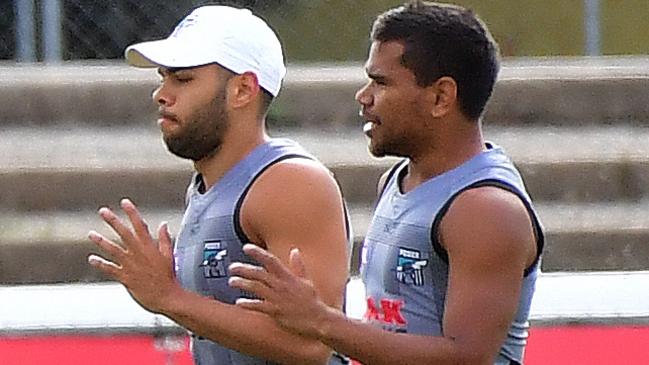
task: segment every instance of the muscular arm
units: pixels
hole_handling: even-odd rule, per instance
[[[272,252],[286,262],[291,248],[297,247],[303,252],[309,274],[312,278],[319,294],[328,305],[339,309],[342,305],[344,289],[348,273],[348,257],[342,200],[337,185],[327,170],[312,161],[291,159],[277,164],[267,170],[252,186],[242,206],[241,213],[241,225],[250,240]],[[276,361],[291,363],[324,363],[332,351],[319,341],[298,336],[279,327],[276,322],[266,315],[222,303],[184,291],[164,313],[196,333],[239,351]]]
[[[449,253],[449,275],[444,322],[445,335],[455,339],[455,343],[463,348],[462,357],[472,359],[474,363],[492,363],[506,336],[507,330],[517,311],[524,272],[534,262],[536,255],[536,239],[527,209],[518,197],[511,193],[497,187],[483,187],[463,192],[452,205],[440,228],[441,243]]]
[[[242,226],[253,242],[277,256],[283,263],[287,263],[290,250],[297,247],[300,251],[308,273],[322,299],[331,307],[342,308],[345,287],[348,277],[349,249],[345,227],[345,215],[339,188],[329,171],[313,161],[301,159],[294,159],[277,164],[261,177],[251,191],[242,208]]]
[[[501,189],[483,187],[464,192],[454,202],[443,220],[440,229],[442,243],[449,254],[450,271],[444,319],[444,337],[438,337],[391,333],[367,324],[347,319],[342,313],[320,305],[308,289],[308,280],[292,278],[276,261],[262,252],[255,253],[268,268],[271,276],[259,272],[239,273],[254,280],[241,280],[240,285],[251,289],[269,287],[289,287],[285,291],[267,297],[266,302],[246,303],[241,305],[272,314],[282,325],[294,331],[319,339],[329,346],[366,364],[492,364],[516,312],[525,267],[533,262],[535,255],[535,240],[529,215],[518,197]],[[299,297],[303,307],[309,307],[309,316],[304,315],[305,310],[301,309],[302,319],[290,315],[299,309],[289,307]],[[308,322],[304,317],[315,318]]]

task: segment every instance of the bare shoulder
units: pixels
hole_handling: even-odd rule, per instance
[[[472,354],[493,354],[497,352],[518,309],[525,270],[534,262],[536,255],[536,242],[531,218],[524,203],[517,195],[498,187],[485,186],[463,191],[452,203],[440,225],[440,240],[448,254],[449,276],[444,317],[445,335],[459,339],[468,344]],[[473,323],[469,328],[465,323]]]
[[[320,162],[309,159],[301,158],[294,158],[282,161],[275,164],[262,174],[254,184],[250,190],[259,193],[274,193],[270,195],[277,197],[285,196],[296,197],[296,194],[304,194],[308,197],[318,198],[323,193],[327,193],[337,195],[341,195],[338,186],[331,172],[323,165]]]
[[[344,221],[344,210],[341,192],[331,172],[319,162],[307,159],[288,159],[273,165],[254,182],[243,202],[241,213],[242,227],[251,239],[256,238],[261,242],[266,242],[272,237],[277,235],[295,231],[298,225],[309,226],[313,229],[329,224],[338,224]]]
[[[498,261],[519,262],[527,266],[534,261],[536,254],[536,239],[530,213],[520,197],[513,193],[497,187],[486,186],[465,191],[460,194],[451,205],[440,226],[440,237],[443,245],[451,255],[481,258],[486,260],[491,259]]]

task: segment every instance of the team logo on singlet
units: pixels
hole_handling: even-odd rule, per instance
[[[221,278],[227,276],[225,258],[227,255],[227,248],[222,247],[221,241],[216,240],[212,241],[204,241],[203,260],[199,266],[203,269],[204,278]]]
[[[419,251],[403,248],[399,248],[398,262],[396,269],[396,278],[399,282],[416,286],[424,286],[424,275],[423,268],[427,266],[429,260],[421,259],[421,254]]]

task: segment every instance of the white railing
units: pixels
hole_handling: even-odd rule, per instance
[[[128,332],[156,334],[182,333],[182,329],[165,317],[145,311],[132,299],[121,285],[112,283],[95,284],[73,284],[0,287],[0,335],[63,333],[95,333]],[[571,323],[612,323],[649,324],[649,271],[636,272],[551,273],[541,275],[537,283],[537,291],[532,305],[531,320],[534,325],[561,325]],[[364,294],[361,282],[357,278],[348,284],[347,310],[350,317],[360,318],[364,311]]]

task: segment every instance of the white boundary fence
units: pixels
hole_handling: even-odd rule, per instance
[[[183,330],[167,318],[145,311],[132,299],[121,285],[113,283],[95,284],[73,284],[0,287],[0,335],[19,336],[32,334],[93,333],[138,333],[158,335],[181,334]],[[531,319],[533,326],[550,325],[564,325],[574,323],[649,324],[649,271],[636,272],[551,273],[540,275],[532,308]],[[347,310],[350,317],[360,318],[364,312],[364,297],[363,286],[357,278],[348,284]]]

